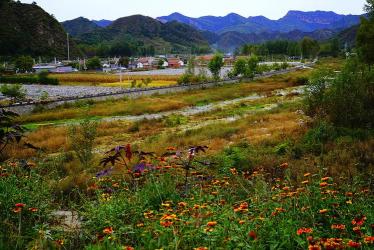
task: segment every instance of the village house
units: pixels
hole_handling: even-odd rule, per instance
[[[181,59],[177,58],[169,58],[167,59],[168,67],[171,68],[179,68],[184,66],[184,62]]]

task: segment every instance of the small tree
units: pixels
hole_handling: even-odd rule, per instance
[[[256,56],[252,56],[248,59],[247,64],[245,75],[245,77],[250,78],[252,79],[255,76],[259,60]]]
[[[11,98],[11,100],[12,102],[24,100],[27,92],[26,91],[20,84],[13,84],[7,85],[9,84],[5,84],[0,87],[0,92],[5,96]]]
[[[79,125],[75,126],[71,126],[69,129],[69,135],[71,146],[82,165],[85,169],[89,167],[92,161],[93,157],[93,152],[94,144],[97,134],[97,123],[89,120],[87,117]]]
[[[220,76],[220,71],[224,64],[223,57],[221,54],[216,54],[209,63],[208,66],[208,67],[211,72],[215,81],[219,80]]]
[[[241,58],[237,60],[234,65],[233,72],[235,76],[237,76],[244,75],[246,71],[246,69],[247,63],[245,59]]]
[[[185,73],[191,75],[195,75],[196,59],[194,56],[190,56],[192,57],[188,60],[187,69]]]
[[[163,59],[159,59],[158,62],[158,67],[157,65],[158,69],[163,69],[164,67],[164,60]]]
[[[14,60],[15,67],[19,73],[31,72],[33,69],[34,61],[32,57],[28,56],[21,56],[17,58],[16,58],[15,62]]]
[[[304,38],[301,42],[301,47],[302,53],[305,58],[316,58],[320,50],[320,47],[317,41],[312,39],[308,37],[304,37]]]
[[[92,57],[94,58],[90,58],[87,62],[86,65],[88,69],[93,70],[101,69],[102,67],[100,59],[97,57]]]

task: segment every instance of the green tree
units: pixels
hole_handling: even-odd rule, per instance
[[[318,117],[328,121],[337,126],[356,128],[372,128],[374,119],[374,74],[370,71],[366,70],[366,65],[359,63],[359,58],[353,57],[348,60],[340,73],[336,75],[332,75],[331,73],[322,71],[312,77],[307,88],[306,107],[306,114]]]
[[[163,59],[159,59],[158,62],[158,69],[163,69],[164,68],[163,64],[164,66],[164,60]]]
[[[364,10],[368,13],[370,18],[373,19],[374,17],[374,0],[366,0],[367,3],[366,4],[364,8]]]
[[[357,33],[357,38],[356,36],[358,55],[359,53],[360,58],[363,62],[367,64],[372,65],[374,64],[374,17],[370,20],[364,19],[366,18],[361,18],[361,24]]]
[[[20,73],[31,72],[34,64],[34,61],[32,57],[28,56],[20,56],[18,57],[17,57],[14,63],[15,65],[15,67]]]
[[[331,51],[331,55],[335,57],[337,57],[339,55],[340,51],[340,44],[338,39],[336,38],[334,38],[330,43],[331,49],[330,47]]]
[[[211,72],[213,76],[213,77],[216,81],[219,80],[220,76],[220,72],[224,64],[223,57],[221,54],[216,54],[209,63],[208,66],[208,67]]]
[[[94,57],[89,59],[88,58],[86,65],[88,69],[93,70],[101,69],[102,67],[100,59],[98,57]]]
[[[7,85],[9,84],[5,84],[0,87],[0,92],[5,96],[11,98],[12,102],[24,100],[26,95],[26,90],[19,84],[13,84]]]
[[[243,58],[241,58],[237,60],[236,61],[234,65],[233,72],[235,76],[244,75],[246,71],[247,63],[247,61]]]
[[[129,64],[130,60],[129,61],[129,57],[121,57],[118,63],[122,66],[127,68]]]
[[[301,50],[304,58],[315,58],[318,54],[320,50],[320,47],[317,41],[312,39],[308,37],[304,37],[302,41],[301,42]]]
[[[189,60],[188,59],[187,69],[185,73],[189,75],[193,75],[191,76],[195,75],[196,59],[194,56],[191,56]]]
[[[245,75],[245,77],[250,78],[252,79],[255,75],[256,74],[259,60],[257,56],[252,56],[248,59],[247,64]]]

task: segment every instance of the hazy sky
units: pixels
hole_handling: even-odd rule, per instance
[[[117,18],[136,14],[140,14],[155,17],[164,15],[168,15],[174,12],[179,12],[188,16],[197,17],[205,15],[211,15],[222,16],[232,12],[237,13],[246,17],[250,16],[263,15],[272,19],[277,19],[285,15],[288,10],[301,10],[306,11],[323,10],[334,11],[340,14],[362,14],[365,0],[36,0],[37,4],[53,15],[60,21],[69,20],[81,16],[91,19],[108,19],[113,20]],[[21,2],[30,3],[35,0],[31,0],[21,0]]]

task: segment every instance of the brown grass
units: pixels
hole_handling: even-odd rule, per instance
[[[162,96],[153,96],[141,97],[136,99],[126,100],[104,101],[93,104],[88,112],[88,116],[102,116],[125,115],[137,115],[147,113],[155,113],[173,110],[195,105],[201,102],[213,102],[232,99],[246,96],[252,93],[269,93],[274,90],[294,86],[296,81],[292,80],[301,74],[305,74],[305,71],[291,73],[290,75],[278,76],[249,83],[244,83],[213,88],[202,90],[196,90],[179,93],[160,95]],[[86,113],[77,108],[58,108],[24,116],[20,120],[21,123],[27,123],[49,121],[67,119],[82,118]]]

